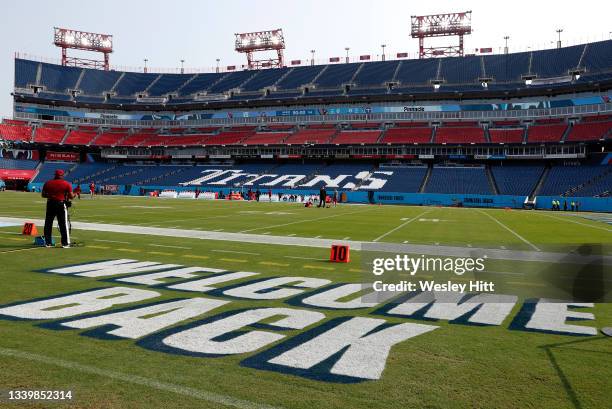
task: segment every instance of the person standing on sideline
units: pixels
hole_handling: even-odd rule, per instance
[[[324,186],[323,186],[320,188],[319,203],[317,207],[321,207],[325,208],[326,203],[327,193]]]
[[[79,200],[81,199],[81,195],[82,191],[80,185],[77,185],[75,189],[74,190],[74,196],[78,198]]]
[[[64,175],[64,171],[60,169],[56,170],[54,179],[46,182],[42,189],[42,197],[47,199],[46,213],[44,229],[45,247],[52,247],[52,230],[54,219],[57,218],[60,231],[62,248],[70,248],[70,242],[68,220],[68,212],[66,202],[74,198],[72,189],[72,185],[63,179]]]
[[[333,196],[333,206],[336,207],[338,202],[338,193],[337,189],[334,189]]]
[[[90,195],[92,199],[93,199],[95,195],[95,191],[96,187],[94,182],[92,181],[91,181],[89,186],[90,190]]]

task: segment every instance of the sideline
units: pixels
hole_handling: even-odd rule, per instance
[[[385,242],[374,242],[319,238],[319,239],[294,236],[281,236],[254,234],[221,232],[181,229],[161,228],[94,223],[72,222],[73,230],[106,232],[180,238],[246,243],[279,245],[329,249],[332,244],[344,244],[349,245],[353,251],[377,251],[389,253],[402,253],[452,257],[472,257],[480,255],[493,259],[516,261],[530,261],[556,263],[587,264],[595,262],[612,265],[612,255],[593,255],[585,256],[569,253],[502,249],[416,244],[405,244]],[[26,219],[0,217],[0,221],[17,222],[22,224]],[[43,220],[27,219],[37,224],[44,224]]]

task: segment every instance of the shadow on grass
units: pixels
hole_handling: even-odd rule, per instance
[[[596,341],[605,339],[608,337],[598,337],[594,338],[591,338],[575,340],[567,342],[539,346],[543,348],[547,356],[561,381],[570,401],[576,409],[582,409],[583,407],[573,387],[565,373],[559,364],[553,353],[553,349],[575,344]],[[589,349],[578,349],[583,352],[602,353],[612,355],[612,352],[588,350]]]

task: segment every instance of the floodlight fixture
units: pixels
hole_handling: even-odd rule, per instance
[[[411,16],[411,37],[419,39],[419,58],[427,58],[445,56],[464,56],[464,36],[471,34],[472,30],[471,21],[471,11],[464,12],[417,16]],[[459,45],[450,45],[443,47],[424,47],[425,38],[434,37],[449,37],[452,36],[459,36]]]
[[[285,48],[285,43],[282,29],[277,29],[268,31],[245,33],[239,33],[235,34],[235,51],[247,54],[248,69],[257,69],[265,67],[284,67],[284,62],[283,51]],[[264,51],[276,51],[277,58],[261,60],[255,60],[253,56],[254,52],[262,52]]]
[[[54,45],[62,49],[62,65],[67,66],[71,66],[102,69],[109,70],[109,54],[113,52],[113,35],[93,33],[63,28],[54,27]],[[102,53],[103,55],[103,60],[97,60],[73,57],[69,57],[67,53],[67,49],[74,49]]]

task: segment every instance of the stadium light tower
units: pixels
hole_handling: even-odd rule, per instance
[[[282,29],[276,29],[276,30],[257,32],[235,34],[235,50],[241,53],[246,53],[247,57],[248,68],[253,69],[279,67],[278,68],[284,67],[284,60],[283,51],[285,48],[285,43]],[[276,51],[278,57],[265,60],[254,60],[253,53],[264,51]]]
[[[561,34],[563,31],[563,29],[559,28],[561,29],[557,29],[556,31],[558,35],[557,48],[561,48]]]
[[[508,41],[510,38],[507,34],[505,37],[504,35],[505,45],[504,50],[504,54],[508,54],[509,49],[508,48]]]
[[[315,64],[314,60],[315,56],[315,50],[313,49],[314,50],[310,50],[311,54],[311,66],[314,66]]]
[[[384,61],[386,60],[385,54],[385,50],[386,44],[382,44],[381,47],[382,49],[381,60]]]
[[[471,23],[471,10],[466,12],[441,14],[420,16],[411,16],[411,37],[419,39],[419,58],[428,58],[442,56],[464,56],[464,35],[471,34],[472,30]],[[459,44],[442,47],[425,47],[424,42],[426,37],[445,37],[448,36],[459,36]]]
[[[90,68],[109,70],[109,54],[113,52],[113,39],[112,35],[86,32],[62,28],[54,27],[54,45],[61,48],[62,57],[61,58],[63,66],[70,66]],[[103,60],[88,59],[68,56],[67,49],[72,49],[103,53]]]

